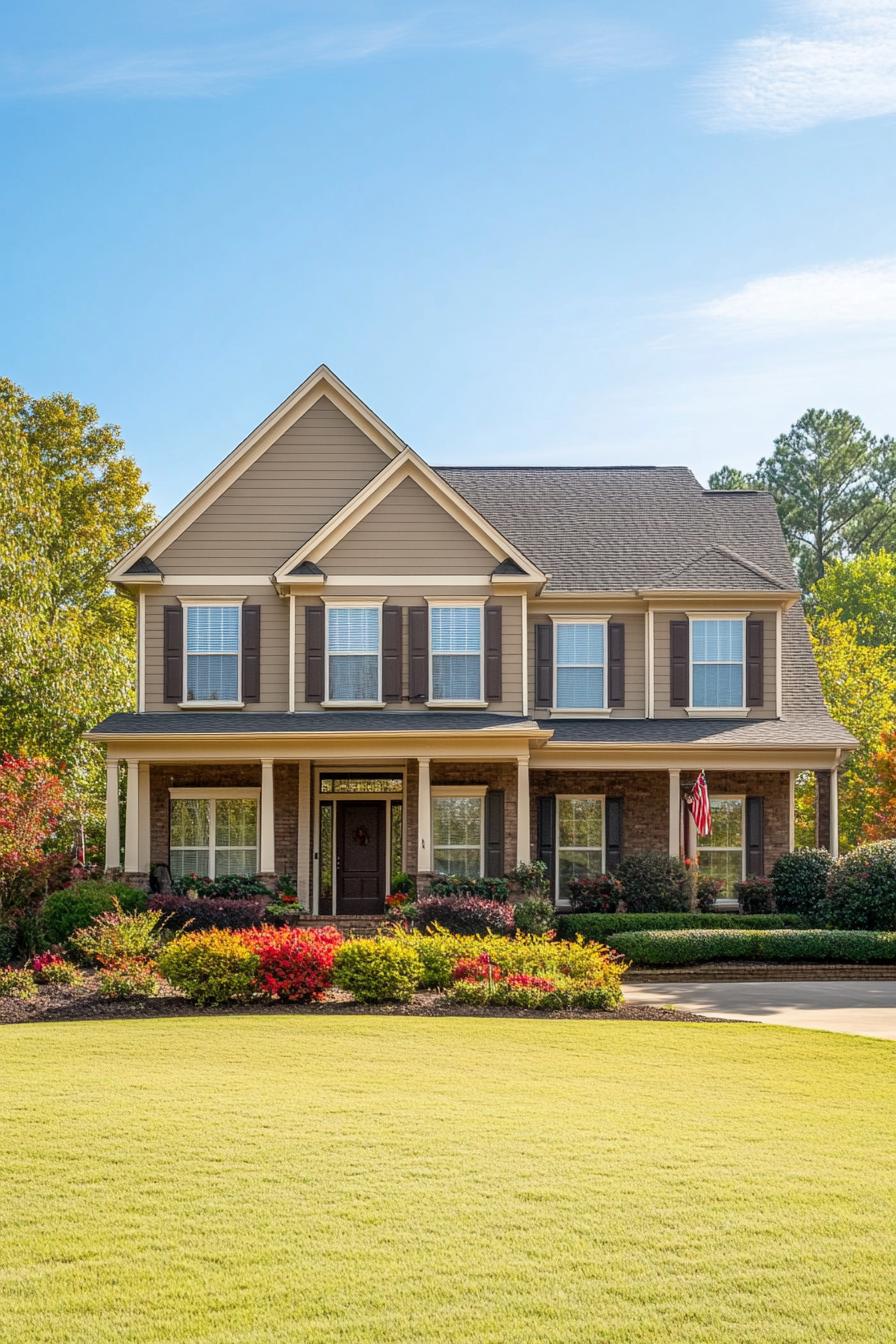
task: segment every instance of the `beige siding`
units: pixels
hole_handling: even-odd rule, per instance
[[[516,714],[521,712],[522,697],[521,640],[521,598],[509,597],[490,600],[489,605],[496,604],[502,606],[502,655],[502,700],[489,702],[489,711]],[[390,594],[387,600],[388,605],[399,605],[403,610],[402,701],[389,703],[386,707],[387,712],[418,712],[426,706],[408,701],[408,611],[411,607],[428,605],[422,592],[403,588]],[[305,605],[313,605],[312,601],[305,603],[296,599],[296,711],[311,712],[321,709],[319,704],[305,701]],[[451,590],[450,597],[485,596],[482,588]],[[354,599],[364,594],[352,590],[350,597]]]
[[[486,550],[414,481],[405,480],[328,552],[318,562],[327,574],[376,574],[399,575],[442,574],[487,575],[495,568],[497,560]]]
[[[261,606],[261,644],[262,654],[260,703],[246,706],[246,711],[288,711],[288,601],[279,597],[272,587],[244,588],[235,593],[234,588],[221,589],[211,586],[202,588],[201,592],[176,594],[174,590],[147,592],[145,600],[145,709],[152,712],[169,710],[178,714],[178,706],[164,701],[163,638],[163,607],[177,604],[178,597],[198,596],[204,598],[245,596],[248,601]]]
[[[166,574],[271,574],[370,480],[387,466],[389,459],[350,420],[323,396],[176,539],[168,548],[153,558]]]
[[[670,642],[669,627],[672,620],[686,619],[686,612],[657,612],[654,617],[655,677],[655,718],[674,718],[687,717],[684,708],[670,706]],[[764,624],[764,675],[763,706],[749,709],[747,718],[776,718],[776,617],[774,612],[750,612],[750,619],[762,619]]]
[[[619,613],[611,616],[611,620],[623,623],[625,627],[625,707],[611,710],[610,718],[643,718],[646,712],[645,697],[645,619],[642,613]],[[528,647],[527,658],[529,678],[529,699],[530,713],[535,713],[535,643],[534,624],[550,619],[546,613],[534,613],[530,610],[528,625]],[[539,707],[538,714],[545,715],[547,711]],[[583,612],[581,617],[586,620],[587,614]]]

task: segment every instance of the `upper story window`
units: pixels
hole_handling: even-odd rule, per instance
[[[327,702],[353,704],[364,703],[379,704],[381,700],[381,606],[347,605],[328,605],[326,609],[327,683],[326,696]]]
[[[745,623],[742,618],[734,619],[692,619],[690,624],[691,632],[691,705],[695,708],[741,708],[744,704],[744,661]]]
[[[186,628],[184,670],[184,700],[201,704],[239,704],[241,699],[240,676],[240,643],[241,605],[206,604],[184,606],[184,616]]]
[[[430,606],[431,700],[435,702],[481,702],[483,697],[482,680],[483,604],[440,606]]]
[[[606,621],[554,621],[556,646],[555,667],[554,708],[593,710],[605,708],[606,703]]]

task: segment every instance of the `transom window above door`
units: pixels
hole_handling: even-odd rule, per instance
[[[326,701],[335,704],[381,704],[381,606],[327,604],[326,623],[327,674]]]
[[[556,646],[554,704],[555,708],[588,710],[603,709],[606,705],[606,622],[593,620],[578,622],[558,620],[554,621]]]
[[[185,638],[184,681],[184,700],[199,704],[239,704],[241,699],[240,672],[241,605],[236,604],[202,604],[184,604]]]
[[[691,633],[691,705],[695,708],[741,708],[744,704],[744,666],[745,622],[743,618],[731,619],[692,619],[690,623]]]
[[[482,664],[483,628],[483,605],[430,605],[431,701],[441,703],[482,703],[483,691]]]

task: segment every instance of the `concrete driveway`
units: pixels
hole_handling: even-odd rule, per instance
[[[896,981],[754,981],[750,982],[675,982],[630,984],[624,986],[625,999],[631,1004],[656,1004],[714,1017],[761,1022],[776,1025],[811,1028],[896,1040]]]

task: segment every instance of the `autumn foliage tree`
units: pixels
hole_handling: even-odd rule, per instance
[[[872,781],[868,790],[867,813],[863,826],[861,837],[862,843],[896,839],[896,728],[891,728],[882,735],[880,747],[872,759]]]
[[[0,756],[0,921],[16,916],[44,886],[47,871],[52,861],[45,851],[46,844],[53,836],[65,810],[65,797],[62,782],[46,759],[16,757],[7,753]]]

